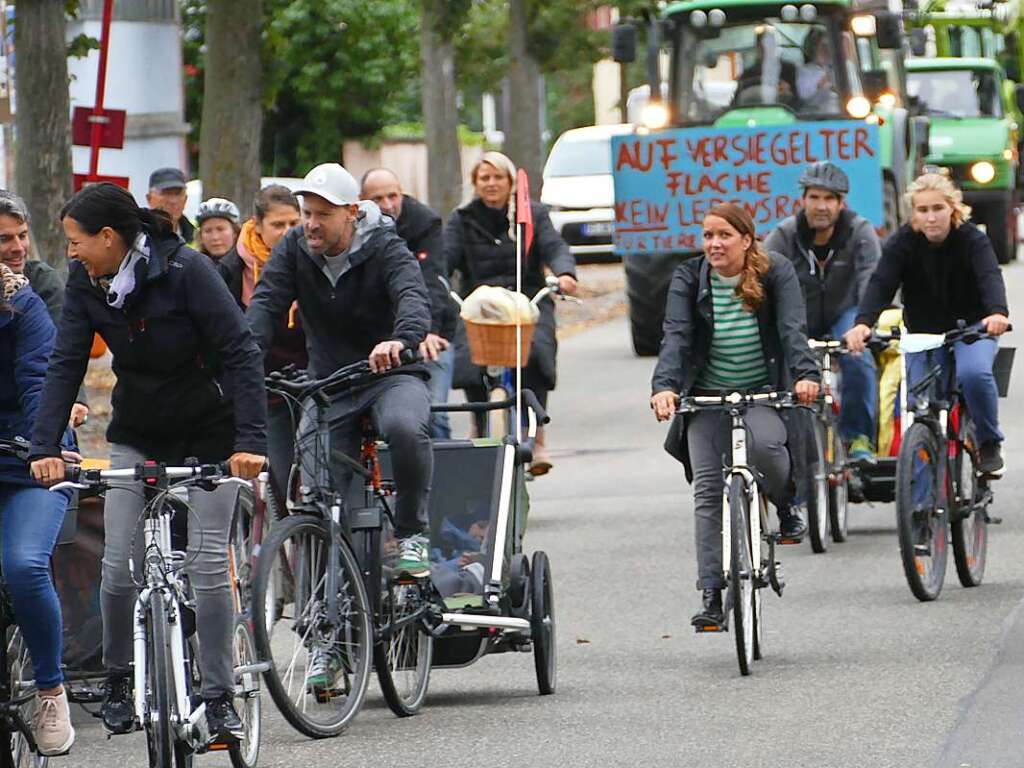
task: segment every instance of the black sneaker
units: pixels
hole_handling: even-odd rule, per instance
[[[780,508],[778,512],[780,523],[780,536],[783,541],[796,543],[800,542],[808,529],[799,511],[798,507],[792,506]]]
[[[232,694],[225,694],[219,697],[211,699],[205,699],[207,724],[213,742],[234,744],[244,737],[245,733],[243,725],[234,707]]]
[[[108,674],[103,686],[104,698],[101,709],[101,715],[104,728],[108,734],[117,735],[132,732],[135,728],[135,716],[133,696],[133,680],[130,672],[115,671]]]
[[[691,618],[691,624],[699,630],[722,626],[725,618],[723,609],[721,589],[703,589],[702,594],[702,608]]]
[[[981,444],[979,452],[979,462],[978,471],[982,474],[988,477],[993,478],[1001,477],[1005,471],[1005,467],[1001,452],[1001,444],[995,440]]]

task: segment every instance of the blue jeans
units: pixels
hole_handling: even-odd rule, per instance
[[[65,516],[68,500],[64,494],[51,492],[41,487],[0,484],[0,510],[2,514],[2,560],[3,576],[10,593],[17,622],[22,631],[32,659],[37,687],[41,689],[57,687],[64,680],[61,668],[63,633],[61,608],[50,573],[50,559]]]
[[[875,362],[870,351],[858,356],[846,354],[839,357],[841,377],[840,386],[840,433],[844,440],[850,441],[859,436],[867,436],[875,445],[877,435],[878,387]],[[857,308],[852,307],[837,318],[830,331],[832,338],[839,339],[854,326]]]
[[[432,404],[443,404],[448,402],[448,396],[452,386],[454,370],[454,349],[450,348],[440,353],[438,361],[427,364],[431,375],[429,386]],[[442,439],[446,440],[451,438],[451,431],[449,414],[435,412],[431,414],[430,430],[432,439]]]
[[[1001,442],[1004,438],[998,423],[998,393],[992,368],[999,345],[995,339],[983,339],[972,344],[958,343],[954,345],[953,352],[955,359],[957,382],[962,392],[975,426],[976,438],[982,444],[989,442]],[[907,373],[910,386],[920,380],[929,371],[928,354],[932,356],[933,364],[941,364],[945,370],[948,364],[949,350],[941,348],[931,352],[907,353]],[[940,378],[940,395],[944,396],[949,393],[944,392],[945,376]]]

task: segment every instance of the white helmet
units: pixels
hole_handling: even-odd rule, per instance
[[[236,225],[240,224],[240,212],[237,206],[229,200],[222,198],[210,198],[200,205],[196,219],[197,224],[202,224],[203,221],[212,218],[224,218]]]

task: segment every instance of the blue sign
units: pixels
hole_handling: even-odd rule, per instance
[[[847,205],[879,227],[883,225],[882,184],[878,126],[861,121],[833,121],[737,128],[693,128],[612,137],[611,149],[615,196],[615,252],[632,254],[701,251],[703,218],[712,206],[728,201],[744,206],[754,219],[759,237],[766,235],[779,221],[799,211],[801,195],[798,179],[808,164],[828,160],[842,168],[851,180]]]

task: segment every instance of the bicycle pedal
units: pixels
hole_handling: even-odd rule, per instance
[[[728,632],[728,627],[724,624],[711,624],[707,625],[694,626],[695,634],[716,633]]]
[[[780,534],[778,534],[776,540],[779,545],[797,545],[802,543],[803,537],[784,537]]]

